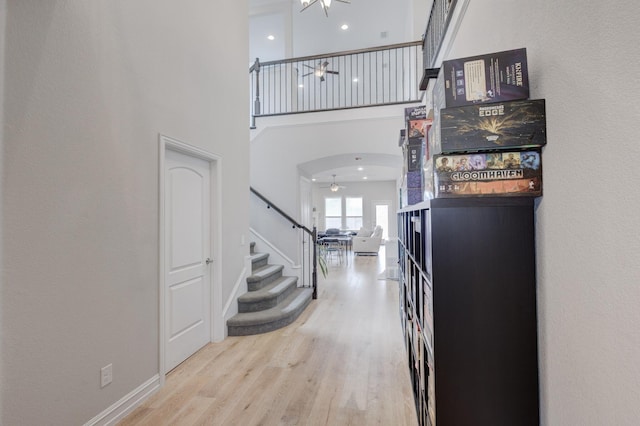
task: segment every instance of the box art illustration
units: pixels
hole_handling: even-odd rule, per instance
[[[426,136],[429,128],[433,120],[427,118],[425,105],[421,105],[416,107],[405,108],[406,136],[410,143],[417,143],[417,140],[423,141],[426,140]]]
[[[441,144],[443,153],[479,151],[485,150],[510,149],[517,147],[540,147],[546,144],[545,99],[535,100],[515,101],[448,108],[441,110]]]
[[[498,102],[510,100],[527,99],[529,95],[529,87],[526,48],[445,61],[441,64],[444,70],[446,105],[448,107],[468,105],[478,103]]]
[[[477,196],[522,196],[537,197],[542,195],[542,168],[540,152],[536,150],[525,151],[481,153],[458,155],[439,155],[434,157],[435,163],[434,183],[436,198],[443,198]]]
[[[411,120],[415,120],[426,119],[427,117],[426,105],[417,105],[419,106],[404,108],[405,116],[405,122],[409,122]]]

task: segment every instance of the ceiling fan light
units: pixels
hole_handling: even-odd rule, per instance
[[[333,183],[330,186],[330,190],[333,192],[337,192],[339,190],[339,186],[337,184]]]
[[[309,0],[299,0],[301,1],[301,5],[304,7],[307,7],[309,4]]]

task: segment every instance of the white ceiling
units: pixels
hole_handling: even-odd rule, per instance
[[[396,180],[399,176],[399,171],[402,166],[402,160],[400,155],[379,154],[367,153],[357,154],[347,154],[331,156],[322,158],[298,165],[300,169],[317,182],[322,183],[332,182],[335,174],[335,181],[340,182],[371,181],[381,181]]]
[[[302,8],[299,0],[249,0],[250,14],[250,50],[249,61],[253,62],[257,56],[261,62],[311,55],[338,52],[405,42],[419,40],[424,29],[422,25],[426,24],[426,13],[424,19],[418,19],[419,24],[414,24],[414,10],[425,8],[428,0],[351,0],[350,4],[333,1],[327,18],[318,1],[301,13]],[[343,23],[349,25],[349,29],[345,31],[340,28]],[[276,38],[272,41],[266,39],[269,34]]]

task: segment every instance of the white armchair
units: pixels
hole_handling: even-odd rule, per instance
[[[378,225],[372,233],[361,228],[357,235],[352,238],[352,246],[354,254],[367,253],[377,255],[382,241],[382,227]]]

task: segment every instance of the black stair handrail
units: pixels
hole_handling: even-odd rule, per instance
[[[252,187],[250,187],[250,191],[267,204],[267,208],[271,209],[271,208],[292,224],[293,228],[297,228],[302,230],[310,236],[312,243],[313,250],[312,273],[312,277],[313,299],[317,299],[317,230],[315,225],[312,230],[299,223],[289,215]]]
[[[272,208],[289,221],[295,227],[303,229],[306,232],[311,235],[314,233],[305,226],[300,224],[294,219],[282,210],[260,193],[250,186],[250,191],[260,198],[267,204],[267,208]]]

